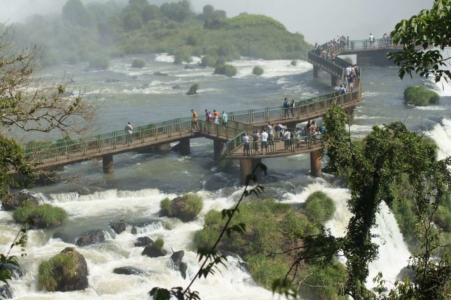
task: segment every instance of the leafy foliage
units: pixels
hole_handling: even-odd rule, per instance
[[[20,223],[24,223],[33,219],[37,218],[45,223],[48,228],[62,221],[67,218],[67,214],[65,210],[59,207],[55,207],[49,204],[36,205],[33,201],[26,201],[22,206],[18,208],[14,211],[13,216],[16,222]]]
[[[187,222],[193,220],[199,213],[202,209],[203,205],[203,201],[201,197],[195,194],[190,193],[182,196],[183,197],[173,199],[172,201],[167,198],[163,199],[160,203],[160,216],[176,217],[181,219],[182,221]]]
[[[71,253],[60,253],[48,260],[43,261],[39,266],[38,271],[38,284],[41,289],[45,289],[47,291],[55,291],[55,290],[60,279],[54,270],[58,268],[62,271],[63,276],[72,276],[76,274],[77,264],[74,257]]]
[[[252,73],[255,75],[259,76],[263,74],[264,72],[263,68],[262,68],[259,66],[255,66],[253,69]]]
[[[142,59],[133,59],[132,63],[132,67],[135,68],[141,68],[145,67],[146,64],[144,60]]]
[[[425,106],[431,104],[438,104],[440,101],[440,96],[435,92],[426,88],[427,87],[421,86],[410,86],[405,89],[404,93],[404,97],[406,104],[413,104],[417,106]]]
[[[255,27],[262,28],[269,27],[274,28],[285,31],[286,30],[285,26],[281,23],[268,16],[260,15],[247,14],[245,15],[239,15],[235,17],[228,19],[225,24],[225,28],[229,29],[238,30],[251,27]]]
[[[64,19],[69,22],[73,25],[81,26],[82,27],[86,27],[90,26],[93,22],[92,16],[88,12],[85,8],[83,4],[80,0],[68,0],[64,6],[62,10],[63,18]]]
[[[159,250],[162,250],[164,245],[164,241],[160,236],[153,244],[154,247]]]
[[[214,74],[219,74],[224,75],[228,77],[232,77],[236,75],[237,74],[237,70],[235,66],[227,64],[223,64],[225,65],[218,65],[215,69]]]
[[[305,211],[310,220],[314,222],[320,223],[324,223],[332,218],[333,214],[335,211],[335,204],[332,199],[331,199],[324,193],[320,191],[317,191],[308,196],[306,202]]]

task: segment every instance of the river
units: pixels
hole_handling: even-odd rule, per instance
[[[10,282],[17,299],[143,299],[152,287],[186,286],[190,282],[169,266],[169,257],[151,258],[141,256],[142,248],[132,245],[138,236],[163,237],[166,249],[185,250],[189,277],[196,272],[198,265],[192,239],[196,231],[202,228],[204,215],[211,209],[221,210],[232,205],[242,190],[239,181],[238,167],[227,173],[220,172],[213,162],[213,142],[206,139],[191,140],[191,156],[181,156],[177,153],[149,154],[125,153],[114,157],[115,173],[103,175],[100,159],[65,167],[63,173],[76,178],[73,183],[57,184],[46,187],[36,187],[30,190],[38,194],[42,202],[62,207],[70,214],[63,227],[45,231],[30,231],[26,257],[19,260],[26,273],[22,278]],[[298,60],[297,66],[291,66],[289,61],[269,61],[244,59],[231,63],[238,68],[238,74],[234,79],[212,74],[214,69],[187,69],[172,64],[173,58],[167,54],[140,56],[148,65],[140,70],[130,68],[132,56],[113,60],[108,71],[86,71],[86,64],[60,66],[47,69],[44,75],[49,78],[71,77],[75,83],[70,85],[77,93],[81,89],[91,101],[98,103],[100,114],[95,129],[102,131],[121,130],[129,120],[135,126],[173,118],[189,116],[191,107],[202,115],[203,109],[231,111],[280,105],[284,97],[304,99],[330,91],[330,76],[323,72],[320,79],[313,79],[311,64]],[[439,144],[441,157],[448,155],[451,148],[450,92],[447,87],[443,90],[428,80],[418,78],[399,80],[396,68],[362,67],[365,100],[355,109],[355,124],[350,127],[354,136],[362,136],[368,133],[373,125],[380,125],[394,121],[402,121],[412,130],[428,133]],[[260,180],[266,188],[264,197],[271,197],[285,203],[303,203],[311,192],[323,190],[336,202],[337,210],[333,219],[326,224],[333,235],[342,236],[350,216],[346,207],[349,191],[334,184],[333,176],[326,174],[327,180],[309,177],[309,154],[263,160],[269,169],[268,175]],[[48,259],[73,243],[81,233],[94,229],[108,230],[109,222],[117,219],[148,224],[138,229],[138,235],[131,234],[131,225],[120,235],[109,234],[105,243],[77,249],[86,257],[90,273],[88,290],[68,293],[46,293],[37,290],[37,269],[40,261]],[[256,285],[237,258],[230,258],[227,269],[218,274],[196,282],[193,288],[199,291],[202,299],[273,299],[272,293]],[[383,205],[377,218],[378,227],[373,232],[379,234],[376,242],[381,245],[379,259],[370,265],[370,274],[367,285],[372,286],[372,279],[380,270],[388,281],[394,281],[400,269],[407,264],[409,253],[392,214]],[[187,192],[197,192],[204,200],[204,208],[197,220],[184,224],[177,220],[158,217],[159,203],[164,197],[174,197]],[[402,100],[404,87],[423,83],[443,95],[440,105],[423,108],[408,109]],[[0,253],[5,253],[19,227],[13,223],[11,213],[0,210]],[[137,266],[147,271],[147,276],[128,276],[112,274],[112,269],[123,266]],[[199,95],[191,96],[184,95],[192,83],[200,83]],[[252,67],[261,65],[266,72],[260,77],[251,75]],[[169,76],[156,76],[153,72],[164,72]],[[182,89],[173,89],[178,84]],[[51,238],[55,233],[59,238]]]

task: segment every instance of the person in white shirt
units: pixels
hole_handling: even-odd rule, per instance
[[[264,128],[263,131],[261,134],[261,154],[263,154],[263,149],[267,150],[266,151],[266,155],[268,152],[268,134]]]
[[[283,136],[284,137],[285,145],[285,149],[288,149],[290,144],[291,133],[287,130],[286,130]]]
[[[249,137],[246,132],[245,134],[244,132],[243,138],[242,136],[243,146],[243,154],[246,155],[246,154],[249,155]]]
[[[370,47],[373,47],[374,45],[374,37],[371,32],[369,37]]]
[[[268,135],[268,139],[271,141],[273,141],[274,137],[274,130],[272,125],[271,127],[271,125],[268,121],[267,129]]]
[[[125,127],[125,131],[126,135],[125,140],[125,144],[131,144],[132,142],[132,138],[133,128],[130,122],[129,121]]]

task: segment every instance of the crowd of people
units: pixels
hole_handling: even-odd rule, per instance
[[[213,110],[213,114],[212,112],[205,109],[205,121],[208,122],[218,125],[222,124],[222,126],[227,127],[228,121],[228,116],[226,112],[224,110],[220,115],[219,111]],[[195,109],[191,109],[192,115],[192,129],[195,130],[200,130],[198,123],[198,113],[193,110]]]

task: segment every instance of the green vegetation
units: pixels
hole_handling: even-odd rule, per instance
[[[135,68],[141,68],[145,67],[146,64],[144,60],[142,59],[133,59],[132,63],[132,67]]]
[[[255,75],[259,76],[263,74],[264,72],[263,68],[262,68],[259,66],[255,66],[253,69],[252,73]]]
[[[240,206],[240,212],[232,219],[231,228],[245,222],[247,228],[243,234],[234,233],[229,237],[224,236],[219,245],[219,250],[229,251],[240,255],[248,264],[248,268],[254,280],[266,288],[270,288],[274,280],[286,276],[293,258],[288,250],[286,255],[274,255],[274,253],[281,253],[302,242],[298,241],[299,237],[316,235],[324,231],[321,225],[310,221],[304,213],[295,211],[292,207],[286,204],[281,204],[269,199],[261,201],[252,201],[244,203]],[[300,269],[299,279],[308,282],[308,287],[302,284],[299,291],[304,291],[314,299],[333,299],[338,297],[340,285],[344,283],[344,267],[333,260],[329,260],[326,267],[304,264]],[[220,230],[224,225],[225,221],[219,211],[209,211],[205,217],[204,229],[195,233],[195,241],[199,248],[211,247],[218,236]],[[310,276],[313,271],[316,276]]]
[[[324,192],[318,191],[313,193],[308,197],[306,201],[305,212],[311,221],[319,223],[324,223],[331,219],[335,210],[335,204],[332,199],[330,199]]]
[[[67,214],[64,209],[47,204],[37,206],[34,202],[30,201],[26,201],[23,206],[18,208],[14,211],[13,216],[16,222],[20,223],[24,223],[30,220],[39,220],[36,222],[43,223],[43,227],[51,227],[57,225],[63,221],[67,218]]]
[[[164,240],[160,237],[153,243],[153,247],[161,251],[163,248],[164,244]]]
[[[40,289],[44,289],[47,291],[55,291],[59,282],[61,281],[61,277],[56,274],[54,270],[56,269],[60,269],[64,275],[62,276],[74,276],[76,272],[77,268],[77,263],[74,256],[70,253],[60,253],[48,260],[43,261],[39,266],[38,271],[38,285]]]
[[[125,7],[114,2],[83,4],[81,0],[68,0],[59,18],[48,18],[41,16],[34,16],[25,24],[13,24],[21,46],[36,44],[49,49],[47,63],[74,62],[89,61],[105,53],[111,56],[120,56],[128,54],[167,52],[176,56],[175,63],[189,62],[191,56],[209,55],[215,58],[224,56],[227,61],[243,56],[267,59],[305,59],[312,46],[306,42],[301,34],[288,32],[283,24],[269,17],[261,15],[243,14],[229,19],[223,10],[215,10],[213,6],[207,4],[202,14],[191,12],[188,0],[163,4],[159,6],[143,1],[129,1]]]
[[[172,201],[167,198],[163,199],[160,203],[160,215],[163,216],[180,218],[184,222],[192,221],[199,213],[203,207],[203,201],[201,197],[195,194],[190,193],[174,199]]]
[[[187,93],[187,95],[192,95],[197,94],[197,90],[199,89],[199,85],[200,84],[196,83],[192,85]]]
[[[102,70],[108,69],[110,62],[107,56],[99,56],[98,57],[92,58],[89,62],[89,66],[91,69],[95,69]]]
[[[418,106],[425,106],[431,104],[438,104],[440,101],[440,96],[435,92],[426,88],[427,87],[421,86],[410,86],[405,89],[404,94],[404,99],[406,104],[412,104]]]
[[[290,64],[293,66],[297,66],[297,61],[296,60],[292,60]]]
[[[224,75],[228,77],[232,77],[236,75],[237,74],[237,70],[235,66],[227,64],[223,64],[225,65],[218,65],[215,69],[214,74],[219,74]]]

